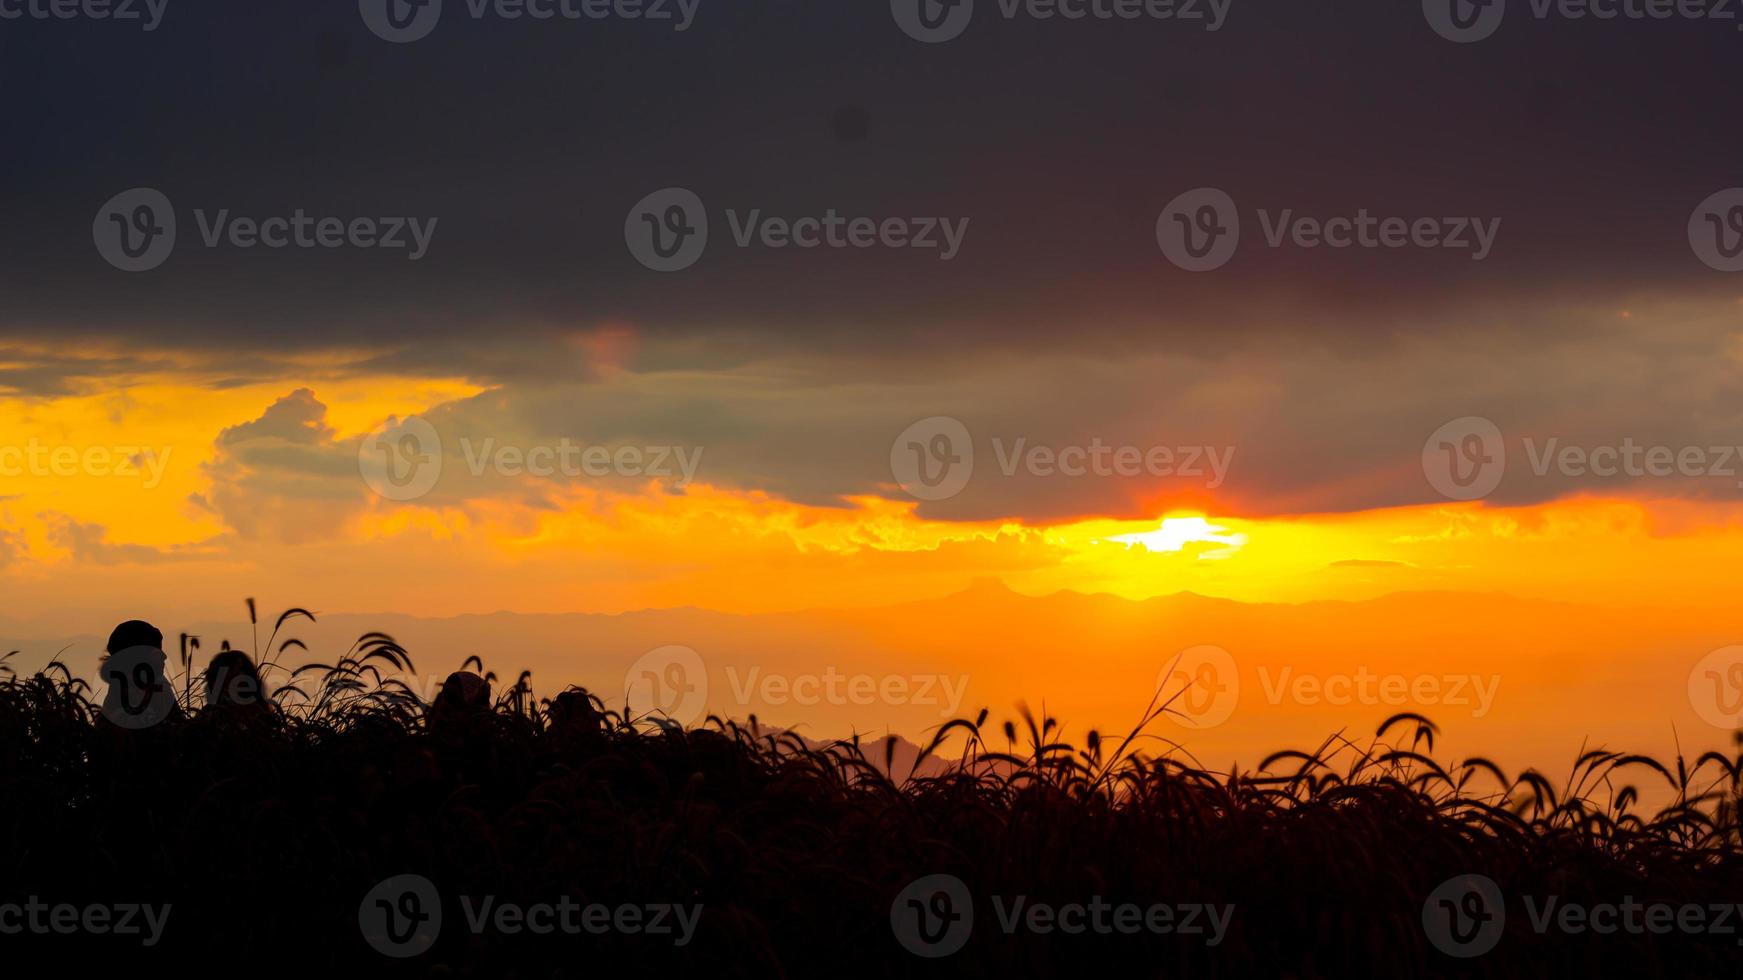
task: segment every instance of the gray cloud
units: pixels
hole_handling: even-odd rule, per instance
[[[1523,438],[1686,446],[1736,443],[1736,282],[1697,261],[1684,227],[1696,202],[1736,181],[1743,131],[1730,124],[1736,32],[1709,23],[1581,24],[1517,16],[1491,41],[1460,47],[1433,36],[1416,4],[1361,4],[1348,10],[1254,0],[1215,35],[1162,25],[982,20],[950,45],[916,45],[895,28],[884,4],[714,4],[683,34],[626,24],[451,23],[412,46],[372,38],[351,4],[187,2],[148,40],[95,23],[0,31],[0,83],[39,94],[14,105],[8,128],[22,152],[0,163],[0,392],[41,399],[171,373],[217,388],[270,381],[312,386],[220,436],[210,490],[194,500],[242,535],[320,535],[372,505],[357,473],[356,442],[333,434],[318,400],[322,381],[341,376],[464,377],[494,390],[431,413],[448,453],[431,505],[498,497],[552,507],[569,487],[457,466],[458,439],[703,447],[701,479],[827,505],[853,494],[891,494],[890,443],[915,418],[953,415],[976,436],[976,477],[960,495],[921,506],[932,517],[1045,519],[1206,503],[1253,514],[1336,510],[1435,500],[1417,458],[1428,432],[1460,415],[1492,418],[1517,454],[1490,500],[1507,504],[1595,490],[1731,499],[1738,488],[1716,478],[1593,479],[1523,467]],[[736,248],[725,210],[746,214],[970,218],[962,253],[949,262],[909,250]],[[195,211],[261,217],[302,209],[315,216],[440,218],[426,258],[356,248],[265,251],[203,245]],[[1266,247],[1258,211],[1306,216],[1471,217],[1502,221],[1494,252],[1481,262],[1442,250]],[[1234,447],[1226,482],[1000,476],[992,438],[1031,446]],[[640,267],[622,242],[632,203],[665,185],[690,187],[710,206],[715,235],[695,268],[664,276]],[[93,214],[113,193],[156,186],[176,204],[182,237],[162,269],[127,275],[101,261],[90,238]],[[1155,241],[1157,212],[1180,191],[1221,187],[1242,208],[1243,245],[1226,268],[1196,275],[1171,266]],[[581,485],[633,489],[638,481],[615,476]]]
[[[179,545],[162,548],[130,543],[113,543],[108,540],[108,528],[101,524],[81,521],[59,512],[45,512],[37,516],[49,543],[70,553],[73,560],[82,564],[106,565],[129,564],[154,564],[177,559],[212,554],[216,542],[204,542],[193,545]],[[0,531],[0,558],[4,557],[6,534]],[[22,537],[14,535],[13,542],[19,542]]]
[[[917,45],[896,29],[884,4],[713,4],[682,34],[634,24],[449,23],[417,45],[388,45],[369,35],[352,4],[185,2],[150,40],[98,24],[24,25],[0,38],[0,81],[39,92],[8,119],[16,142],[42,149],[1,163],[0,335],[46,339],[125,338],[178,348],[269,352],[360,346],[399,364],[503,378],[537,363],[500,352],[537,347],[553,328],[624,322],[713,366],[737,356],[746,336],[867,360],[955,358],[988,352],[1168,344],[1215,351],[1307,329],[1335,344],[1389,337],[1425,310],[1478,317],[1487,303],[1516,309],[1571,295],[1602,304],[1644,291],[1713,296],[1735,288],[1692,257],[1683,228],[1693,206],[1730,184],[1743,137],[1728,121],[1735,32],[1714,23],[1594,24],[1516,17],[1491,41],[1458,47],[1433,36],[1415,4],[1364,4],[1332,14],[1311,4],[1253,0],[1214,35],[1173,25],[985,19],[948,46]],[[1253,211],[1307,215],[1486,216],[1504,221],[1494,255],[1479,263],[1428,250],[1262,249]],[[899,250],[773,250],[732,248],[724,210],[778,215],[955,216],[973,219],[962,254],[949,263]],[[264,217],[298,208],[320,215],[440,217],[431,253],[420,262],[363,249],[248,251],[202,246],[193,211]],[[1211,275],[1184,274],[1163,259],[1153,237],[1157,211],[1182,189],[1218,185],[1247,212],[1248,242],[1229,266]],[[650,189],[689,186],[715,211],[716,238],[696,268],[666,277],[637,266],[621,241],[626,211]],[[89,238],[92,215],[114,192],[156,186],[175,202],[184,228],[175,256],[151,274],[123,275],[99,260]],[[0,384],[52,391],[53,375],[22,374]],[[847,134],[834,122],[845,108],[867,123]]]
[[[522,460],[539,447],[674,447],[699,454],[701,482],[833,507],[858,494],[910,499],[895,483],[890,454],[899,433],[920,417],[947,416],[961,420],[973,438],[973,477],[958,495],[919,506],[925,516],[952,519],[1012,518],[1040,522],[1092,515],[1146,518],[1173,507],[1196,507],[1230,515],[1336,511],[1444,501],[1423,472],[1422,452],[1431,433],[1450,420],[1473,415],[1491,419],[1505,435],[1509,465],[1489,501],[1515,505],[1582,493],[1736,500],[1743,477],[1535,472],[1527,447],[1641,445],[1718,447],[1743,443],[1743,420],[1730,397],[1743,366],[1732,306],[1668,304],[1622,317],[1614,310],[1543,311],[1567,335],[1582,323],[1585,337],[1546,346],[1523,337],[1435,332],[1354,354],[1303,344],[1212,356],[1135,351],[1122,358],[987,359],[901,379],[873,372],[856,379],[845,362],[770,353],[764,362],[721,370],[638,370],[634,361],[560,380],[532,376],[427,412],[441,440],[442,477],[419,503],[445,507],[498,498],[536,507],[560,507],[577,489],[636,493],[651,482],[672,490],[679,481],[632,473],[551,472],[538,477],[486,463],[505,447]],[[359,474],[357,438],[337,439],[314,392],[301,389],[220,436],[208,502],[231,526],[247,532],[283,511],[302,527],[335,526],[369,502]],[[1202,474],[1069,476],[1017,461],[1019,450],[1099,446],[1170,450],[1177,469],[1196,451]]]

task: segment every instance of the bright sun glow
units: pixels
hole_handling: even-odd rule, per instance
[[[1163,518],[1155,531],[1138,532],[1109,536],[1106,540],[1125,544],[1129,550],[1135,544],[1150,552],[1180,552],[1190,543],[1220,544],[1224,547],[1205,551],[1197,557],[1204,559],[1221,559],[1229,557],[1246,543],[1247,535],[1240,533],[1227,533],[1227,527],[1212,524],[1200,516]]]

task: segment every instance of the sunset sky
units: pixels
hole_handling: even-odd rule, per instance
[[[1531,657],[1516,598],[1606,610],[1678,637],[1633,664],[1674,693],[1654,701],[1618,685],[1595,710],[1663,735],[1694,717],[1673,695],[1709,649],[1743,641],[1736,591],[1743,509],[1743,278],[1705,265],[1690,245],[1690,213],[1713,193],[1743,184],[1743,139],[1733,121],[1735,32],[1708,24],[1547,23],[1521,16],[1482,45],[1453,45],[1430,32],[1415,4],[1362,4],[1360,13],[1238,1],[1223,28],[985,20],[950,44],[922,45],[900,34],[882,3],[749,10],[703,3],[692,28],[453,21],[412,45],[372,37],[350,4],[187,4],[150,35],[53,23],[0,30],[0,76],[50,79],[80,113],[46,99],[16,99],[0,189],[0,635],[38,643],[105,632],[118,619],[235,621],[243,596],[341,614],[606,613],[685,607],[740,614],[894,607],[997,582],[1026,597],[1070,591],[1139,600],[1185,592],[1261,605],[1374,600],[1399,592],[1456,593],[1508,657]],[[427,253],[207,246],[200,223],[220,211],[259,218],[300,209],[317,216],[439,218]],[[764,214],[968,219],[960,251],[739,247],[731,222],[754,209]],[[1267,245],[1264,223],[1285,211],[1321,219],[1358,212],[1407,218],[1500,220],[1492,253]],[[625,248],[625,216],[652,191],[688,187],[707,203],[713,229],[702,261],[680,272],[651,272]],[[136,186],[160,189],[177,208],[177,250],[159,269],[123,273],[92,247],[93,214]],[[1158,216],[1181,192],[1223,188],[1241,208],[1242,245],[1223,269],[1185,272],[1157,247]],[[1507,452],[1492,493],[1451,500],[1424,469],[1437,430],[1468,417],[1492,422]],[[973,474],[955,495],[924,500],[891,467],[911,426],[937,417],[958,421],[972,440]],[[393,500],[368,478],[374,435],[413,418],[440,436],[441,478],[414,499]],[[1005,464],[1023,449],[1103,446],[1202,459],[1204,473],[1070,475]],[[477,459],[571,446],[658,453],[693,473],[533,473]],[[1606,474],[1554,462],[1565,447],[1700,453],[1701,464]],[[992,620],[974,626],[990,648],[1014,639]],[[1554,720],[1577,728],[1588,702]]]
[[[1573,601],[1728,606],[1743,483],[1728,395],[1743,364],[1738,302],[1717,299],[1592,318],[1591,338],[1493,363],[1491,348],[1454,341],[1390,341],[1360,359],[1298,349],[1209,356],[1053,352],[1045,361],[993,356],[946,374],[866,376],[805,354],[709,368],[662,364],[675,355],[626,324],[534,334],[523,341],[542,372],[567,360],[572,380],[388,374],[371,367],[398,350],[253,355],[91,343],[71,349],[16,341],[8,348],[0,502],[12,616],[31,618],[150,599],[184,613],[232,608],[236,582],[294,601],[359,611],[614,611],[676,604],[745,612],[885,603],[942,594],[988,576],[1035,594],[1066,588],[1139,598],[1185,590],[1255,602],[1364,598],[1399,590],[1497,591]],[[1423,445],[1444,422],[1477,413],[1495,420],[1508,454],[1504,476],[1486,500],[1448,500],[1424,476]],[[891,447],[920,416],[960,418],[973,444],[974,472],[954,497],[918,500],[895,481]],[[391,419],[426,418],[441,438],[442,474],[425,495],[401,501],[374,492],[359,460],[364,440]],[[1697,448],[1713,472],[1654,474],[1641,454],[1634,474],[1542,468],[1554,446]],[[1076,477],[1029,463],[1031,449],[1098,446],[1169,449],[1176,472],[1087,470]],[[637,450],[641,468],[609,473],[580,466],[585,447]],[[500,454],[567,447],[572,462],[523,473]]]

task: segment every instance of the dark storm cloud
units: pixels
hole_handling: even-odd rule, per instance
[[[0,394],[50,396],[177,370],[216,386],[285,379],[286,401],[225,435],[204,504],[246,530],[306,529],[360,502],[355,439],[327,429],[319,382],[336,375],[469,377],[493,389],[431,413],[445,435],[706,447],[701,480],[824,504],[867,492],[895,496],[890,456],[905,426],[929,415],[958,418],[975,439],[975,479],[957,495],[920,504],[928,517],[1056,519],[1091,513],[1142,516],[1211,497],[1231,513],[1291,513],[1443,500],[1423,477],[1423,441],[1449,420],[1479,415],[1505,433],[1511,457],[1490,501],[1513,504],[1590,491],[1735,498],[1737,481],[1533,472],[1524,440],[1714,448],[1736,444],[1737,278],[1703,265],[1686,234],[1691,210],[1715,191],[1743,184],[1731,93],[1743,39],[1734,22],[1539,19],[1519,0],[1494,38],[1460,46],[1435,35],[1417,2],[1234,0],[1219,31],[1174,21],[1004,20],[1000,0],[981,0],[961,37],[931,46],[905,36],[885,3],[701,2],[688,29],[637,21],[474,19],[453,0],[428,38],[392,45],[372,34],[354,1],[171,2],[152,32],[113,22],[0,20],[0,80],[8,96],[0,174]],[[1225,477],[1077,479],[1000,468],[1017,439],[1026,447],[1234,448]],[[907,219],[949,248],[737,248],[732,223],[754,211],[763,217]],[[637,261],[623,239],[632,206],[663,187],[687,187],[707,206],[711,239],[694,267],[661,275]],[[113,195],[153,187],[174,203],[178,243],[160,268],[127,274],[100,256],[92,225]],[[1241,220],[1241,245],[1224,267],[1194,274],[1174,265],[1157,242],[1158,214],[1184,191],[1223,190]],[[1267,247],[1267,226],[1283,218],[1352,218],[1362,212],[1463,241],[1457,248]],[[338,248],[206,247],[214,220],[288,218],[299,213],[344,229]],[[438,489],[456,499],[527,491],[477,480]]]
[[[734,360],[705,344],[802,344],[807,351],[907,351],[947,360],[1018,345],[1159,344],[1218,350],[1306,322],[1327,335],[1360,338],[1418,330],[1421,312],[1576,294],[1584,298],[1736,288],[1692,256],[1683,228],[1692,208],[1713,191],[1738,184],[1739,134],[1729,106],[1743,34],[1715,21],[1537,21],[1520,1],[1494,39],[1458,46],[1434,35],[1416,3],[1313,4],[1236,0],[1219,31],[1176,22],[1002,19],[996,0],[982,0],[967,32],[946,44],[922,45],[900,32],[885,2],[790,4],[702,0],[687,31],[649,22],[474,19],[454,0],[429,38],[395,46],[370,34],[354,2],[171,2],[157,30],[82,21],[0,21],[0,77],[8,94],[7,153],[0,155],[0,330],[38,338],[98,334],[237,350],[380,345],[401,363],[505,378],[520,371],[512,344],[562,326],[623,322],[654,335],[698,335],[697,359]],[[1501,219],[1492,254],[1479,263],[1443,250],[1265,249],[1257,210],[1330,218],[1364,209],[1377,216]],[[726,212],[970,219],[956,258],[910,249],[781,250],[733,248]],[[206,249],[195,213],[286,217],[299,207],[312,217],[437,219],[423,259],[384,249]],[[668,185],[693,189],[711,211],[711,246],[695,268],[662,276],[639,266],[623,245],[623,218],[643,195]],[[1155,216],[1177,193],[1202,185],[1223,188],[1242,210],[1244,245],[1228,267],[1196,275],[1174,268],[1156,247]],[[92,247],[91,220],[110,195],[139,185],[161,189],[178,211],[179,245],[161,269],[132,275],[110,268]]]

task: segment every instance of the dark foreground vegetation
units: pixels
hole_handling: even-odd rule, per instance
[[[102,717],[87,685],[57,666],[34,677],[0,678],[0,903],[169,903],[173,909],[157,945],[109,935],[0,934],[0,960],[9,976],[38,976],[50,962],[69,970],[125,969],[140,975],[336,975],[833,977],[880,976],[1293,977],[1530,976],[1735,977],[1743,974],[1743,921],[1711,922],[1710,932],[1539,928],[1523,900],[1714,907],[1743,903],[1738,759],[1712,754],[1688,763],[1591,752],[1563,779],[1507,773],[1479,758],[1448,767],[1432,759],[1435,727],[1415,715],[1397,716],[1359,744],[1339,738],[1234,775],[1200,771],[1156,740],[1120,733],[1063,745],[1052,719],[959,720],[938,733],[926,754],[957,759],[928,777],[887,776],[886,742],[817,745],[721,720],[687,732],[627,721],[578,689],[540,699],[525,676],[488,694],[455,681],[428,705],[401,681],[413,665],[389,637],[368,635],[340,662],[264,674],[270,685],[261,703],[208,704],[197,653],[169,654],[181,712],[144,731],[119,730]],[[1005,932],[992,895],[1040,902],[1234,905],[1226,936],[1213,947],[1204,935]],[[623,931],[546,935],[470,929],[458,895],[513,903],[700,904],[692,941]],[[911,953],[893,936],[891,904],[912,880],[937,873],[959,877],[975,897],[973,934],[956,954],[931,960]],[[387,958],[362,937],[359,903],[384,878],[425,875],[443,895],[443,926],[432,947],[414,958]],[[1505,896],[1505,929],[1489,953],[1450,957],[1426,935],[1423,907],[1440,883],[1464,873],[1491,877]],[[1676,801],[1658,814],[1639,814],[1633,785],[1669,785]]]

